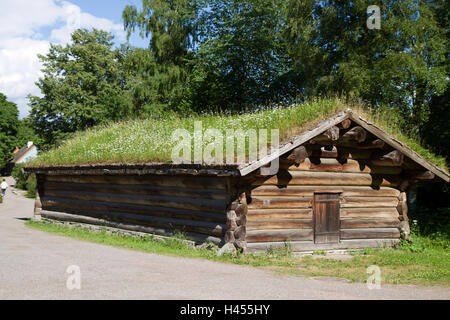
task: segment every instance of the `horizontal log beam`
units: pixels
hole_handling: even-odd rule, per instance
[[[327,172],[325,171],[334,172],[346,172],[361,173],[361,172],[377,174],[399,174],[403,171],[401,167],[373,166],[370,161],[364,160],[343,159],[335,158],[314,158],[312,157],[307,159],[301,165],[292,165],[291,163],[284,160],[280,161],[280,169],[292,171],[316,171]]]
[[[383,140],[379,139],[374,139],[376,140],[366,141],[358,144],[358,148],[365,149],[380,149],[384,148],[385,144],[385,143]]]
[[[46,196],[41,199],[44,209],[55,211],[60,211],[51,209],[52,208],[58,208],[62,210],[69,209],[116,212],[131,213],[135,213],[145,215],[184,219],[188,219],[205,221],[225,223],[227,217],[223,214],[210,212],[172,208],[168,208],[135,204],[127,204],[112,202],[92,201],[72,199],[68,199]]]
[[[379,153],[374,155],[373,159],[372,160],[372,164],[379,166],[401,166],[403,163],[404,159],[404,155],[400,152],[397,149],[386,154],[380,155]]]
[[[340,225],[342,229],[346,229],[367,228],[397,228],[399,225],[399,220],[397,219],[348,219],[344,220],[341,220]]]
[[[375,189],[369,186],[313,186],[315,185],[307,186],[290,186],[281,188],[275,185],[261,185],[252,190],[251,191],[251,196],[270,196],[274,195],[276,196],[280,195],[285,196],[307,196],[312,197],[315,192],[343,193],[341,195],[345,197],[352,196],[385,197],[399,197],[400,191],[396,189],[388,187],[382,187]]]
[[[344,120],[337,125],[340,129],[346,129],[350,128],[350,127],[352,123],[353,122],[349,119],[346,119]]]
[[[431,180],[435,178],[435,174],[429,171],[405,171],[403,175],[404,179],[409,180]]]
[[[361,228],[359,229],[341,229],[340,234],[340,239],[371,239],[392,238],[400,238],[400,233],[398,228]]]
[[[254,219],[255,220],[278,219],[290,218],[293,219],[312,219],[312,208],[304,209],[281,209],[259,208],[254,209],[250,209],[247,216],[250,220]]]
[[[313,138],[308,142],[311,144],[317,144],[333,142],[337,141],[339,138],[339,129],[337,126],[333,126],[321,134]]]
[[[312,149],[311,157],[318,158],[333,158],[348,159],[363,160],[367,160],[371,158],[373,151],[341,146],[333,146],[332,150],[326,150],[324,146],[318,145],[311,145],[311,151]]]
[[[169,176],[147,175],[47,175],[44,181],[75,183],[88,183],[111,184],[126,185],[130,184],[156,186],[180,187],[206,189],[226,189],[226,184],[225,177],[184,176]]]
[[[130,223],[140,225],[156,227],[168,229],[176,229],[182,231],[186,231],[212,235],[215,236],[223,236],[226,230],[226,224],[193,220],[186,220],[162,217],[141,215],[137,214],[99,211],[87,210],[65,209],[63,213],[68,213],[74,215],[81,215],[86,216],[119,222]]]
[[[247,230],[274,229],[294,229],[298,228],[301,229],[305,228],[312,229],[312,219],[283,219],[277,218],[261,219],[257,219],[256,220],[254,216],[250,216],[252,217],[247,221]]]
[[[342,137],[337,141],[342,142],[356,142],[360,143],[366,140],[367,134],[366,130],[359,126],[355,126],[355,127],[351,129],[342,135]]]
[[[253,196],[252,201],[249,205],[249,209],[264,208],[308,208],[312,207],[312,197],[286,196]],[[348,197],[342,197],[341,204],[341,208],[370,207],[396,207],[398,203],[397,197],[358,197],[350,196]]]
[[[420,181],[418,180],[404,180],[399,184],[398,188],[400,191],[405,192],[407,191],[413,186]]]
[[[279,208],[308,208],[312,206],[312,197],[304,197],[274,196],[268,196],[270,197],[262,196],[252,197],[251,201],[248,205],[249,208],[265,208],[265,207],[274,209]]]
[[[316,244],[312,241],[292,241],[288,243],[284,242],[256,242],[247,244],[247,248],[249,252],[265,251],[271,248],[282,249],[287,248],[287,245],[289,245],[289,249],[295,252],[307,252],[323,250],[350,249],[375,248],[386,247],[390,247],[394,245],[400,241],[397,239],[361,239],[357,240],[342,240],[338,243],[326,244]]]
[[[153,206],[176,208],[182,209],[203,210],[221,213],[225,213],[226,209],[226,202],[221,200],[214,200],[198,198],[192,198],[169,196],[136,195],[122,194],[118,194],[98,192],[69,191],[63,190],[46,190],[45,195],[50,196],[69,199],[73,199],[93,201],[116,202],[130,204],[139,204]]]
[[[370,150],[366,150],[354,148],[342,147],[337,147],[338,153],[338,158],[352,159],[359,160],[367,160],[371,158],[373,152]]]
[[[118,194],[137,194],[150,195],[173,196],[202,198],[220,200],[225,200],[227,196],[226,191],[222,189],[212,189],[188,188],[172,187],[129,184],[112,184],[90,183],[77,183],[59,182],[47,181],[43,183],[46,190],[56,190],[100,192]]]
[[[247,243],[254,242],[279,241],[284,241],[291,240],[289,241],[302,240],[313,240],[313,229],[282,229],[280,230],[251,230],[247,231],[247,235],[246,237]]]
[[[287,157],[287,160],[292,161],[297,164],[300,164],[304,162],[311,154],[311,150],[302,145],[293,150],[292,151]]]
[[[396,207],[398,203],[398,197],[343,197],[341,201],[341,208],[370,207]]]
[[[335,147],[330,150],[328,150],[323,147],[318,146],[320,147],[317,149],[312,149],[312,153],[310,154],[314,157],[325,158],[336,158],[339,156],[337,148]]]
[[[177,231],[172,228],[167,229],[165,228],[153,227],[130,223],[118,222],[94,217],[86,216],[43,210],[42,213],[42,217],[48,219],[60,221],[82,223],[92,225],[104,226],[133,231],[159,235],[170,237],[176,235]],[[184,234],[186,238],[199,242],[212,242],[220,245],[224,244],[223,238],[209,235],[192,232],[185,232]]]
[[[362,208],[341,208],[340,212],[340,216],[341,220],[350,219],[375,218],[379,219],[386,218],[397,219],[398,221],[399,215],[395,207],[372,207],[366,208],[360,207]]]
[[[260,185],[277,185],[281,186],[292,185],[321,185],[334,186],[338,185],[353,186],[372,186],[376,187],[380,186],[397,187],[401,182],[401,178],[397,175],[373,175],[365,173],[353,173],[331,172],[320,172],[304,171],[286,172],[280,171],[278,175],[267,178],[256,178],[252,183],[253,186]]]

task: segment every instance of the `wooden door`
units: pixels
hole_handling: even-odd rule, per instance
[[[339,194],[333,193],[314,193],[314,243],[339,243],[340,216],[340,205]]]

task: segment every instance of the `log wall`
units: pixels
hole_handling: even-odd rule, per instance
[[[39,186],[35,214],[40,214],[46,218],[68,221],[73,221],[114,227],[169,236],[177,232],[184,232],[189,239],[201,241],[210,241],[219,244],[224,244],[224,237],[227,227],[227,208],[229,201],[229,191],[226,177],[209,176],[131,175],[91,175],[87,174],[73,175],[51,175],[39,174],[38,178]]]
[[[375,166],[365,160],[310,157],[300,164],[294,164],[288,159],[280,159],[280,170],[276,176],[269,177],[255,176],[246,182],[250,185],[247,218],[246,240],[249,251],[265,249],[271,246],[279,247],[286,245],[287,240],[295,251],[303,251],[329,249],[374,247],[397,242],[400,235],[399,199],[403,199],[400,192],[397,188],[402,180],[400,167],[384,166]],[[313,205],[314,193],[340,193],[340,242],[336,244],[314,244],[314,220]]]

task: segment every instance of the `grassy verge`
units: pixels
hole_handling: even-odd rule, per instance
[[[105,231],[94,232],[81,228],[71,228],[64,226],[39,222],[27,221],[26,226],[55,234],[111,246],[172,256],[207,259],[214,261],[267,268],[283,273],[306,276],[329,276],[345,278],[353,282],[364,282],[368,279],[367,268],[371,265],[377,265],[381,270],[382,284],[412,284],[428,286],[435,285],[450,286],[450,261],[449,242],[429,237],[413,235],[413,244],[402,243],[398,248],[373,250],[369,249],[353,253],[354,257],[345,261],[328,259],[325,252],[317,252],[312,256],[296,257],[286,250],[269,250],[263,254],[231,255],[217,256],[214,251],[204,248],[195,249],[180,241],[180,237],[164,241],[158,241],[150,236],[140,238],[131,236],[110,234]]]
[[[135,237],[127,235],[121,235],[108,233],[105,229],[99,232],[94,232],[84,228],[72,227],[64,226],[50,223],[31,221],[27,221],[26,225],[32,228],[63,236],[71,237],[77,239],[106,245],[123,248],[172,256],[176,256],[192,258],[202,258],[215,261],[232,263],[244,265],[249,265],[257,267],[269,266],[286,267],[294,267],[297,263],[295,259],[288,254],[282,251],[273,251],[273,253],[264,255],[251,254],[245,255],[239,254],[235,256],[228,254],[221,256],[217,256],[214,250],[200,247],[195,249],[191,246],[179,240],[185,239],[181,234],[165,241],[157,240],[150,235],[143,237]]]

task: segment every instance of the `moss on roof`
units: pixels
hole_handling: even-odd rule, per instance
[[[27,165],[34,167],[68,165],[121,163],[126,164],[171,162],[172,149],[178,143],[172,139],[172,133],[177,129],[185,129],[190,132],[194,133],[194,121],[201,121],[203,130],[210,128],[218,129],[225,135],[227,129],[279,129],[280,140],[285,140],[294,134],[299,133],[338,112],[345,109],[350,108],[354,111],[381,128],[439,167],[447,170],[445,158],[437,156],[421,146],[416,140],[403,134],[399,128],[399,122],[391,113],[379,111],[374,112],[359,105],[348,105],[336,99],[319,99],[286,107],[277,107],[266,110],[238,115],[204,115],[193,117],[185,117],[173,116],[163,119],[150,119],[130,120],[98,126],[85,131],[76,133],[73,137],[63,142],[59,147],[43,153]],[[208,141],[203,141],[205,146]]]

